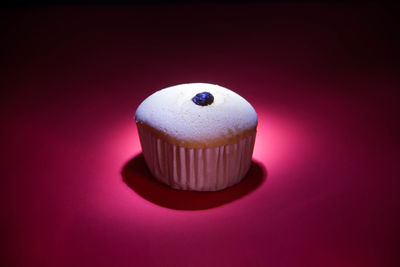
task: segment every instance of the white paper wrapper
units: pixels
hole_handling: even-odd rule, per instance
[[[176,189],[202,191],[217,191],[233,185],[241,181],[244,177],[250,168],[255,139],[255,134],[242,139],[238,143],[211,148],[199,149],[187,148],[173,145],[164,141],[141,127],[138,127],[140,140],[145,160],[151,172],[159,181],[168,185]]]

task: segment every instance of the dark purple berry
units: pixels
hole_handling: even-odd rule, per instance
[[[214,98],[212,94],[208,92],[203,92],[199,93],[195,96],[192,99],[193,102],[198,105],[205,106],[212,104],[214,100]]]

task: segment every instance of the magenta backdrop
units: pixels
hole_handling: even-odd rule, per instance
[[[398,101],[396,91],[399,87],[395,18],[396,11],[379,5],[257,4],[253,5],[198,5],[34,8],[2,10],[2,38],[1,175],[1,256],[7,266],[398,266],[400,210]],[[174,191],[153,181],[145,169],[133,116],[138,104],[155,90],[184,82],[211,82],[230,88],[245,97],[255,108],[260,118],[252,169],[245,182],[220,193],[199,193]]]

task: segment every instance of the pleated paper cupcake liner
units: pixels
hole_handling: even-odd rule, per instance
[[[242,139],[236,143],[218,147],[199,149],[177,146],[164,141],[142,127],[138,127],[139,135],[145,160],[151,172],[156,179],[176,189],[200,191],[217,191],[238,183],[242,180],[250,168],[255,139],[255,133]]]

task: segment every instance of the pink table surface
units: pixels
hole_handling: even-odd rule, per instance
[[[380,5],[254,4],[250,5],[167,5],[76,7],[52,7],[2,10],[1,133],[1,260],[8,266],[399,266],[400,212],[399,152],[398,47],[396,27],[396,10]],[[144,164],[133,115],[140,102],[155,90],[185,82],[204,82],[215,83],[235,90],[253,105],[260,118],[252,168],[247,178],[241,183],[222,192],[208,193],[175,191],[152,180]]]

